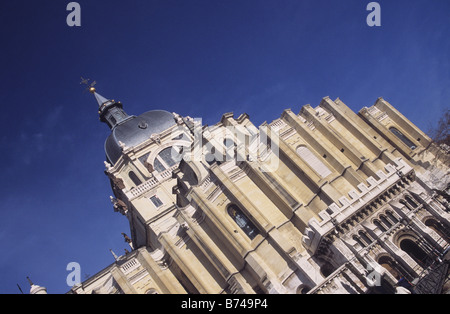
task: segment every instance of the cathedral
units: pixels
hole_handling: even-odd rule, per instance
[[[115,262],[88,279],[72,287],[68,294],[292,294],[445,293],[448,289],[450,229],[450,160],[448,147],[439,146],[383,98],[355,113],[340,99],[323,98],[318,106],[305,105],[298,113],[286,108],[274,122],[254,126],[247,114],[224,113],[216,125],[206,127],[197,119],[161,110],[152,110],[137,116],[126,114],[121,102],[103,97],[92,86],[91,91],[99,105],[98,112],[100,119],[112,130],[104,145],[106,157],[105,173],[111,184],[113,194],[110,198],[115,212],[129,220],[130,232],[123,235],[130,248],[123,256],[115,256]]]

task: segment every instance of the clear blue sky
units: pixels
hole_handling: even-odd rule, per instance
[[[120,233],[130,233],[126,218],[114,212],[109,200],[111,193],[109,182],[103,172],[105,156],[102,148],[110,128],[99,122],[95,99],[79,86],[80,75],[98,81],[97,89],[103,96],[121,101],[127,113],[137,115],[152,109],[163,109],[194,117],[202,117],[207,125],[216,123],[225,112],[248,113],[256,125],[275,119],[288,107],[297,113],[305,103],[316,107],[324,96],[339,97],[355,111],[373,104],[380,95],[390,102],[424,131],[435,124],[444,109],[449,108],[450,90],[450,0],[412,0],[378,1],[381,6],[381,27],[368,27],[366,23],[368,0],[323,1],[319,0],[206,0],[160,1],[138,0],[81,1],[81,27],[69,27],[66,23],[68,0],[1,0],[0,5],[0,100],[2,113],[0,117],[1,176],[0,185],[0,293],[19,293],[16,283],[29,292],[26,276],[52,293],[66,293],[66,265],[70,262],[80,262],[82,275],[92,275],[114,261],[109,248],[121,255],[127,246]]]

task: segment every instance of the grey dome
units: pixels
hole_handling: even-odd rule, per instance
[[[151,135],[160,133],[166,130],[176,124],[172,113],[162,110],[153,110],[144,113],[138,116],[132,116],[114,127],[110,135],[106,140],[105,145],[105,150],[106,156],[110,163],[115,164],[122,154],[122,149],[119,145],[119,141],[123,143],[128,147],[133,147],[141,143],[150,138]]]

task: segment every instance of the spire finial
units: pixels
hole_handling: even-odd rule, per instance
[[[26,277],[31,287],[32,286],[34,285],[30,278],[28,276]]]
[[[81,77],[81,80],[80,85],[85,85],[87,86],[86,90],[93,94],[97,91],[96,90],[94,86],[97,84],[96,81],[94,81],[91,83],[89,83],[90,79],[89,78],[85,79],[86,78]]]
[[[89,78],[85,78],[81,76],[80,86],[81,85],[85,85],[87,86],[85,90],[85,92],[88,91],[95,96],[96,99],[100,108],[103,104],[111,101],[100,95],[96,92],[96,88],[94,87],[97,83],[98,82],[94,81],[91,83],[89,83],[90,79]]]

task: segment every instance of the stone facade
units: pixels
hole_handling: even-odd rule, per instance
[[[120,142],[121,154],[117,161],[107,160],[105,172],[111,181],[114,194],[111,198],[114,209],[129,220],[132,252],[116,258],[116,262],[84,282],[72,288],[69,293],[246,293],[351,293],[394,292],[397,281],[402,280],[412,283],[429,271],[429,266],[441,258],[450,241],[449,182],[449,156],[433,143],[431,139],[386,101],[380,97],[373,106],[355,113],[339,99],[325,97],[316,108],[306,105],[297,114],[288,109],[276,120],[256,128],[245,113],[236,118],[230,113],[223,115],[220,122],[210,127],[202,126],[194,119],[173,113],[173,125],[132,146]]]

